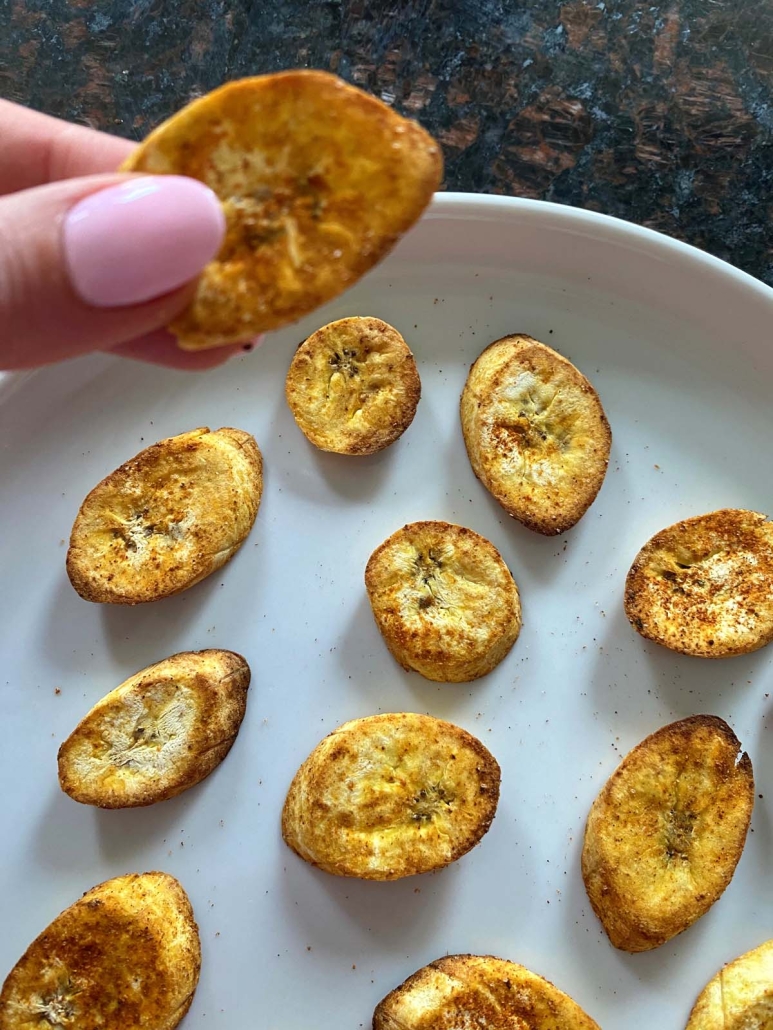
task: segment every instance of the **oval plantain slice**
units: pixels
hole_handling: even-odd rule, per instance
[[[626,578],[624,607],[629,621],[642,636],[678,652],[700,657],[719,658],[749,653],[773,641],[773,525],[764,515],[746,510],[726,509],[684,520],[659,532],[639,551]]]
[[[485,1028],[489,1030],[599,1030],[598,1025],[569,997],[551,983],[520,965],[490,956],[450,955],[433,962],[419,970],[380,1002],[374,1013],[373,1030],[449,1030],[459,1028]]]
[[[237,653],[219,650],[179,653],[139,672],[101,699],[89,712],[59,749],[58,764],[60,788],[77,802],[113,809],[148,805],[171,798],[203,780],[223,761],[233,745],[245,713],[250,674],[246,661]]]
[[[773,940],[769,940],[724,966],[706,986],[699,996],[689,1018],[686,1030],[769,1030],[773,1025]]]
[[[429,679],[442,682],[466,682],[489,673],[508,653],[520,633],[521,615],[519,593],[512,576],[494,545],[474,531],[442,521],[410,523],[392,535],[373,552],[366,567],[365,583],[376,622],[392,655],[405,669],[412,669]]]
[[[351,455],[373,454],[393,443],[412,423],[420,397],[421,385],[413,356],[399,331],[374,317],[349,317],[331,323],[318,330],[297,348],[286,378],[286,397],[297,424],[309,441],[322,450]]]
[[[595,389],[573,364],[552,349],[527,335],[517,334],[495,341],[481,354],[471,368],[461,397],[461,422],[468,455],[476,476],[509,514],[530,529],[546,535],[559,534],[575,525],[598,495],[606,473],[611,445],[611,430]]]
[[[391,880],[439,869],[458,859],[479,843],[494,818],[499,796],[500,771],[497,762],[480,741],[458,726],[425,715],[403,713],[378,715],[345,723],[322,741],[300,767],[290,787],[282,813],[282,835],[288,846],[306,861],[334,875],[374,880]]]
[[[380,101],[326,72],[302,70],[236,80],[193,102],[153,131],[123,165],[121,171],[180,174],[204,181],[221,199],[227,223],[226,237],[217,257],[205,268],[190,306],[169,325],[182,348],[193,350],[242,341],[258,333],[287,325],[344,291],[379,261],[422,213],[442,179],[441,149],[418,124],[402,117]]]
[[[95,887],[57,917],[30,946],[5,980],[0,996],[0,1030],[29,1030],[52,1027],[64,1030],[124,1030],[145,1027],[155,1030],[174,1030],[189,1009],[199,978],[201,955],[199,936],[189,899],[176,879],[160,871],[116,877]]]
[[[72,529],[66,565],[69,578],[78,595],[91,602],[133,604],[155,601],[189,588],[225,564],[242,544],[256,519],[263,486],[261,454],[252,435],[238,429],[226,428],[215,431],[202,428],[157,442],[114,471],[91,491],[81,506]]]
[[[630,953],[655,949],[692,925],[717,901],[729,884],[744,847],[754,802],[754,784],[751,762],[729,725],[715,716],[698,715],[663,727],[635,747],[623,760],[593,804],[587,821],[582,858],[582,874],[591,904],[614,946]]]

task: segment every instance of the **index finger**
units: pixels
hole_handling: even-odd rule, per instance
[[[115,171],[136,146],[129,141],[85,127],[72,124],[0,99],[0,137],[4,141],[0,151],[0,195],[11,193],[63,179]]]

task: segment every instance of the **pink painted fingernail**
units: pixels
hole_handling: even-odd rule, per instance
[[[225,231],[225,220],[221,206],[215,194],[200,181],[179,176],[167,175],[135,178],[92,194],[74,206],[66,216],[63,229],[64,254],[73,288],[86,303],[98,307],[114,307],[139,304],[178,288],[196,276],[219,250]]]

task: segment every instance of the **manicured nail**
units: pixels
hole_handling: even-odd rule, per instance
[[[63,232],[64,253],[73,288],[87,304],[99,307],[113,307],[139,304],[174,290],[195,277],[219,250],[225,231],[225,217],[216,195],[200,181],[178,176],[165,175],[135,178],[92,194],[74,206],[65,217]]]

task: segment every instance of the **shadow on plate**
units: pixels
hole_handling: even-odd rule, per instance
[[[175,834],[195,801],[194,788],[181,796],[148,807],[107,811],[78,803],[60,791],[53,792],[48,802],[36,836],[36,848],[43,864],[52,868],[92,866],[96,849],[108,863],[131,868],[139,856],[145,856],[149,849],[167,848],[163,841]],[[168,850],[174,845],[168,842]]]
[[[621,479],[612,480],[611,470],[619,467],[614,453],[607,476],[597,497],[578,523],[563,533],[553,536],[546,536],[527,528],[509,514],[475,476],[469,462],[460,428],[448,441],[446,467],[449,483],[459,497],[460,522],[487,537],[499,550],[519,585],[521,576],[535,583],[549,585],[569,561],[585,553],[593,557],[590,544],[595,535],[594,522],[607,512],[612,492],[621,489]],[[619,527],[610,521],[604,561],[607,561],[607,551],[614,548]]]
[[[770,727],[773,720],[769,711],[760,721],[757,739],[741,742],[751,758],[755,782],[755,801],[750,830],[739,867],[749,884],[749,889],[754,892],[756,903],[761,911],[769,911],[773,897],[773,884],[769,881],[770,856],[773,851],[773,820],[771,816],[771,803],[767,795],[768,786],[773,784],[773,752],[769,744]]]
[[[232,784],[244,782],[243,767],[247,752],[238,738],[232,750],[223,762],[201,783],[168,800],[142,807],[106,810],[77,802],[58,789],[50,794],[36,837],[36,848],[43,864],[55,868],[91,867],[96,854],[109,865],[130,870],[136,865],[164,862],[168,852],[179,848],[181,835],[189,828],[194,829],[194,816],[201,817],[201,812],[216,811],[221,820],[229,818],[236,799]],[[191,839],[185,834],[183,841]]]
[[[332,876],[315,868],[288,851],[284,873],[281,877],[281,904],[286,913],[285,918],[299,924],[298,932],[310,946],[349,955],[377,940],[379,947],[398,953],[404,952],[408,939],[412,950],[419,950],[432,939],[438,923],[449,904],[458,870],[458,863],[436,873],[410,877],[391,882],[377,882]]]
[[[395,459],[394,447],[399,446],[399,441],[383,451],[372,455],[350,456],[322,452],[307,443],[312,452],[311,456],[317,471],[325,481],[329,488],[342,500],[356,503],[374,500],[388,475]]]
[[[489,492],[477,479],[471,480],[465,475],[462,488],[457,480],[453,483],[461,498],[458,523],[464,525],[490,540],[498,549],[520,588],[522,575],[536,582],[547,583],[553,580],[569,557],[568,551],[582,549],[582,521],[577,527],[557,536],[545,536],[528,529],[507,513]],[[464,500],[466,495],[468,512],[464,509]]]
[[[88,658],[107,647],[111,657],[136,671],[177,651],[206,647],[206,641],[185,640],[186,629],[219,587],[222,578],[216,573],[190,590],[164,600],[135,606],[90,603],[79,597],[64,574],[58,579],[45,619],[44,637],[49,660],[59,668],[87,672]]]
[[[642,638],[628,623],[621,601],[607,616],[605,637],[599,639],[596,663],[589,678],[605,718],[611,716],[611,710],[636,709],[629,701],[640,691],[644,699],[649,693],[662,704],[664,711],[661,723],[651,726],[653,731],[668,723],[701,713],[716,715],[730,721],[732,717],[734,697],[747,693],[772,660],[764,648],[752,654],[723,659],[706,659],[680,654]],[[623,684],[629,700],[617,706],[614,691]]]
[[[48,659],[59,669],[76,671],[80,673],[87,673],[87,658],[102,646],[103,632],[99,617],[100,606],[88,602],[79,597],[69,582],[63,569],[57,580],[48,608],[43,615],[44,623],[42,633]]]
[[[273,425],[277,439],[273,445],[280,455],[287,476],[282,480],[293,493],[318,503],[338,503],[342,501],[360,503],[375,500],[394,463],[401,439],[377,454],[360,456],[344,455],[321,451],[307,440],[296,424],[282,394],[275,411]],[[332,501],[325,498],[325,486],[333,493]]]
[[[589,902],[580,871],[581,839],[564,890],[564,898],[567,908],[566,926],[573,954],[578,965],[585,968],[587,982],[596,986],[600,994],[607,997],[617,996],[622,999],[631,994],[642,984],[653,990],[675,983],[690,984],[689,969],[696,955],[707,943],[713,931],[713,908],[683,933],[657,948],[647,952],[630,954],[614,947],[609,941]],[[694,1000],[688,985],[684,1001],[689,1008]],[[721,897],[717,905],[724,903]]]
[[[694,714],[693,703],[700,710],[731,720],[735,697],[748,691],[750,686],[770,661],[770,654],[761,649],[751,654],[723,659],[707,659],[678,654],[656,644],[642,642],[644,658],[653,681],[658,684],[661,696],[668,695],[675,710],[682,712],[678,717]]]
[[[336,653],[344,675],[349,676],[364,694],[370,694],[373,699],[373,714],[382,711],[412,711],[429,714],[453,722],[461,704],[467,697],[484,690],[487,677],[468,683],[439,683],[426,679],[416,672],[404,670],[391,656],[375,623],[369,602],[363,590],[363,595],[348,625],[344,631]],[[408,694],[410,700],[403,699],[397,706],[390,699]]]
[[[103,638],[113,659],[136,667],[136,671],[180,651],[202,649],[209,645],[206,639],[190,639],[186,632],[190,623],[200,614],[220,587],[225,569],[217,571],[196,586],[179,594],[162,600],[136,605],[100,605],[100,610]]]
[[[150,850],[164,847],[166,851],[180,846],[177,837],[184,828],[186,816],[196,802],[196,787],[172,799],[142,808],[111,810],[92,809],[96,823],[98,846],[102,856],[107,862],[125,864],[128,869],[134,865],[137,856],[144,856]]]
[[[35,849],[42,864],[52,869],[76,869],[91,866],[93,860],[94,840],[94,810],[73,800],[56,787],[50,794],[35,835]],[[56,769],[54,765],[53,780],[56,785]]]

